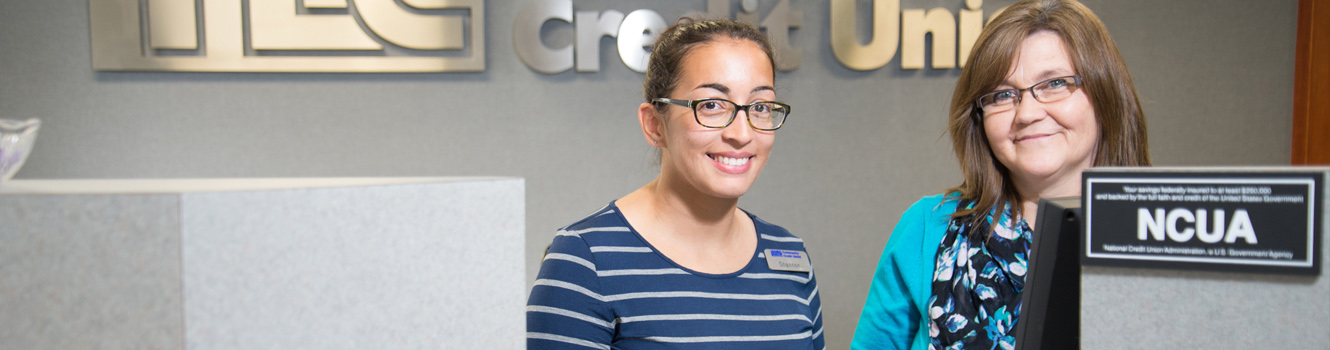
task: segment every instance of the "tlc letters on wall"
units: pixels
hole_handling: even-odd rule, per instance
[[[226,72],[480,72],[485,70],[485,0],[249,0],[247,9],[237,0],[95,0],[89,2],[93,65],[95,70]],[[966,0],[958,16],[947,9],[900,9],[900,0],[873,0],[869,6],[858,6],[855,0],[830,0],[830,47],[839,63],[854,70],[876,70],[893,60],[899,45],[901,69],[924,69],[926,35],[932,34],[932,69],[951,69],[964,60],[983,26],[982,0]],[[530,70],[550,74],[571,70],[587,73],[600,71],[600,38],[608,36],[616,40],[616,56],[632,71],[645,71],[646,49],[669,22],[652,8],[628,12],[575,8],[573,0],[530,0],[522,4],[512,24],[495,28],[511,28],[515,53]],[[791,35],[805,24],[804,12],[792,9],[791,0],[707,0],[705,15],[730,18],[761,27],[771,38],[779,71],[793,71],[801,65],[805,48],[792,45]],[[540,33],[546,24],[573,26],[574,42],[561,47],[549,47]],[[863,45],[855,32],[859,11],[871,11],[871,40]],[[730,13],[737,1],[739,13]]]
[[[89,0],[93,65],[95,70],[249,72],[477,72],[485,70],[484,0],[401,0],[401,4],[391,0],[249,0],[247,14],[240,1],[203,0],[199,9],[194,1],[162,0]],[[356,17],[366,25],[373,35],[361,30]]]

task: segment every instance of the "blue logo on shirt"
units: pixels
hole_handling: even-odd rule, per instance
[[[800,258],[800,254],[796,251],[792,251],[772,250],[771,252],[771,256],[776,257]]]

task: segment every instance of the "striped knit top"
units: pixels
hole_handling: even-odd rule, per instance
[[[764,253],[767,248],[805,252],[802,240],[780,227],[765,222],[750,214],[759,237],[756,251],[746,267],[731,274],[710,274],[693,271],[676,264],[651,246],[631,227],[612,201],[608,206],[581,220],[558,231],[544,258],[527,306],[527,349],[824,349],[821,304],[815,279],[812,272],[775,271],[769,268]]]

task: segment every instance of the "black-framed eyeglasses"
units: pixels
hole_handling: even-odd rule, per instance
[[[974,101],[977,108],[982,111],[983,116],[1010,111],[1022,101],[1024,91],[1030,91],[1032,96],[1040,102],[1049,103],[1059,101],[1068,97],[1081,86],[1082,82],[1079,76],[1071,75],[1045,80],[1023,89],[1009,89],[999,90],[982,95]]]
[[[791,111],[791,107],[783,103],[771,101],[758,101],[744,106],[725,99],[717,98],[712,98],[692,100],[679,100],[667,98],[654,98],[653,102],[670,104],[689,108],[693,110],[695,119],[700,125],[710,128],[724,128],[730,125],[736,117],[739,111],[746,111],[748,123],[755,129],[766,131],[778,130],[784,123]]]

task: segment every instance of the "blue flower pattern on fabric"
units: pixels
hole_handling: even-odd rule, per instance
[[[952,219],[939,247],[929,303],[931,350],[955,349],[1014,349],[1015,343],[1013,332],[1021,310],[1020,295],[1024,286],[1032,231],[1024,221],[1012,219],[1010,210],[1003,210],[1001,216],[991,212],[980,225],[970,227],[971,217],[960,217]],[[962,202],[960,207],[973,208],[973,203]]]

